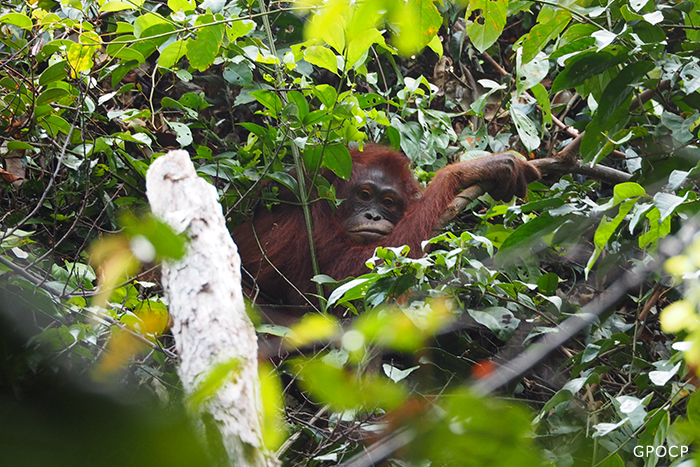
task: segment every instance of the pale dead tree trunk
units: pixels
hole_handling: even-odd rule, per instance
[[[183,259],[173,264],[163,263],[163,284],[173,322],[172,331],[180,361],[178,372],[188,396],[196,393],[213,369],[236,367],[211,397],[197,407],[201,426],[206,425],[208,432],[212,422],[221,433],[221,439],[231,465],[253,467],[275,465],[275,460],[265,451],[262,443],[260,385],[257,370],[257,342],[254,328],[246,313],[241,288],[240,261],[236,246],[229,235],[215,188],[197,175],[187,152],[179,149],[157,159],[148,170],[146,182],[148,199],[154,214],[165,221],[178,233],[185,232],[190,239],[187,253]]]

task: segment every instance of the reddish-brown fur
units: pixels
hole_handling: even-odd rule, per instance
[[[343,203],[334,213],[326,200],[315,202],[311,205],[315,241],[321,272],[337,279],[369,273],[365,263],[377,246],[392,246],[409,245],[411,257],[422,257],[421,242],[432,237],[438,219],[460,190],[482,181],[492,181],[498,185],[491,193],[500,198],[510,198],[514,194],[524,195],[528,181],[538,177],[537,170],[528,164],[507,155],[488,157],[452,164],[438,171],[430,184],[423,192],[410,171],[408,157],[379,145],[366,145],[363,152],[352,150],[353,168],[350,182],[325,174],[336,189],[338,199],[346,199],[350,188],[359,180],[364,180],[369,171],[378,169],[393,179],[390,184],[402,194],[405,212],[390,235],[378,243],[367,245],[352,244],[347,238],[342,225],[349,215],[349,203]],[[238,246],[243,265],[266,295],[290,304],[304,302],[289,282],[305,293],[315,291],[315,286],[310,280],[313,274],[303,212],[300,207],[281,204],[270,210],[258,209],[251,221],[245,223],[234,232],[233,237]],[[284,279],[268,262],[262,254],[260,246],[267,257],[288,280]]]

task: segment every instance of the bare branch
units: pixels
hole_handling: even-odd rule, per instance
[[[162,218],[178,232],[187,232],[191,240],[185,257],[175,264],[163,263],[163,284],[173,322],[172,331],[181,363],[177,370],[188,395],[201,399],[193,408],[201,417],[201,428],[204,433],[204,419],[219,429],[231,466],[258,467],[277,465],[274,457],[264,449],[260,421],[260,383],[257,371],[257,340],[254,328],[246,313],[241,286],[240,261],[236,246],[228,232],[216,189],[197,175],[187,152],[178,150],[161,157],[150,166],[147,175],[147,194],[154,213]],[[219,387],[212,395],[205,397],[203,384],[215,384],[208,380],[213,371],[229,372],[214,383]]]

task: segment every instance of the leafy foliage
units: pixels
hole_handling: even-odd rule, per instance
[[[400,149],[411,159],[422,182],[450,161],[512,149],[552,163],[541,165],[548,176],[532,185],[525,203],[497,204],[485,196],[429,243],[425,258],[408,260],[402,248],[378,249],[359,278],[316,277],[325,305],[362,314],[348,325],[327,317],[309,317],[291,329],[261,325],[261,333],[290,336],[293,346],[330,343],[322,353],[275,368],[286,380],[300,377],[301,397],[294,385],[286,387],[289,436],[280,451],[287,464],[333,465],[359,451],[361,441],[405,426],[426,441],[393,461],[396,466],[422,463],[532,465],[538,462],[529,433],[545,458],[555,465],[666,465],[675,459],[635,455],[634,446],[677,446],[698,438],[694,372],[697,368],[696,285],[688,288],[684,299],[664,271],[654,271],[643,285],[551,357],[544,367],[505,390],[531,407],[534,419],[505,401],[479,400],[461,387],[470,377],[481,378],[580,309],[632,264],[652,262],[663,240],[697,215],[700,107],[700,2],[544,2],[485,0],[462,5],[429,0],[331,1],[268,7],[260,2],[175,0],[162,3],[139,0],[10,2],[0,11],[0,154],[4,160],[0,226],[1,310],[15,320],[9,331],[27,336],[26,352],[5,355],[0,385],[4,394],[48,371],[83,371],[133,392],[137,386],[172,405],[181,399],[166,329],[167,305],[151,268],[157,259],[180,257],[185,243],[156,221],[132,217],[145,211],[144,176],[151,162],[168,148],[182,147],[190,151],[200,173],[216,185],[232,228],[246,218],[256,204],[274,205],[280,184],[293,192],[301,203],[341,203],[324,174],[348,179],[353,168],[347,146],[376,140]],[[694,247],[668,267],[673,274],[691,274],[697,269]],[[677,342],[658,328],[657,311],[666,306],[664,328],[688,341]],[[265,375],[267,400],[276,401],[276,379]],[[202,399],[234,371],[227,366]],[[278,446],[282,431],[272,428],[267,436]],[[383,374],[376,367],[378,352],[384,354]]]

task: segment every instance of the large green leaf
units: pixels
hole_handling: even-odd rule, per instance
[[[506,15],[508,7],[508,0],[476,0],[469,3],[466,13],[467,25],[466,30],[473,45],[481,52],[483,52],[493,45],[500,36],[506,23]]]
[[[248,34],[255,27],[255,23],[251,20],[242,18],[238,21],[234,21],[227,25],[226,31],[229,42],[233,42],[239,38],[244,36]]]
[[[398,32],[392,41],[402,55],[410,55],[414,54],[430,43],[436,35],[442,24],[442,17],[435,5],[433,0],[394,0],[392,3],[391,22],[397,26]]]
[[[348,37],[349,41],[346,52],[346,64],[348,68],[358,65],[362,57],[366,55],[370,47],[377,42],[383,43],[383,37],[380,31],[375,28],[372,28],[365,31],[357,37]]]
[[[311,46],[304,50],[304,59],[310,63],[317,66],[328,70],[337,75],[337,59],[335,54],[329,48],[321,46]]]
[[[541,50],[552,40],[556,38],[561,33],[571,20],[571,13],[565,10],[559,9],[555,9],[549,6],[544,6],[538,16],[537,23],[525,37],[522,43],[523,54],[522,57],[523,63],[527,63],[534,59]]]
[[[60,81],[67,77],[66,65],[65,61],[62,60],[48,67],[39,77],[39,85],[44,86],[55,81]]]
[[[214,61],[222,44],[224,35],[224,24],[211,24],[215,20],[213,15],[209,14],[205,14],[197,18],[196,25],[200,26],[197,32],[197,36],[195,40],[190,39],[187,43],[187,57],[192,67],[200,71],[206,70]]]
[[[187,43],[181,40],[177,40],[169,44],[162,50],[158,59],[158,66],[162,68],[170,69],[186,54],[187,48]]]
[[[501,262],[507,262],[512,259],[525,254],[529,254],[529,249],[541,242],[543,238],[550,234],[568,219],[567,215],[554,217],[545,211],[540,217],[533,219],[526,223],[520,226],[506,238],[496,255],[495,259]]]
[[[623,62],[627,57],[626,53],[619,51],[616,53],[605,51],[599,52],[586,52],[577,55],[568,60],[564,69],[554,80],[551,91],[554,93],[567,88],[572,88],[584,83],[587,79],[599,74],[611,67]]]
[[[352,159],[348,149],[344,144],[338,143],[333,143],[325,147],[323,162],[325,166],[341,178],[345,180],[349,180],[352,172]]]
[[[62,101],[63,104],[67,104],[74,98],[69,91],[63,88],[49,88],[44,91],[37,97],[36,104],[38,106],[47,104],[51,102]]]
[[[250,95],[261,104],[272,111],[274,115],[278,115],[282,108],[282,103],[281,99],[278,95],[273,92],[269,90],[258,90],[250,92]]]
[[[19,27],[23,29],[30,29],[34,26],[30,18],[24,14],[20,13],[13,13],[8,13],[0,17],[0,23],[10,24]]]
[[[632,208],[637,203],[637,198],[632,198],[624,202],[620,207],[618,213],[615,218],[609,221],[606,217],[603,217],[594,235],[594,242],[595,250],[589,259],[585,269],[585,273],[586,277],[605,247],[608,242],[621,223]]]
[[[608,84],[603,93],[597,111],[598,118],[603,128],[607,128],[611,117],[615,111],[625,103],[634,90],[632,84],[636,83],[639,79],[655,67],[653,62],[642,61],[625,66],[615,78]]]

